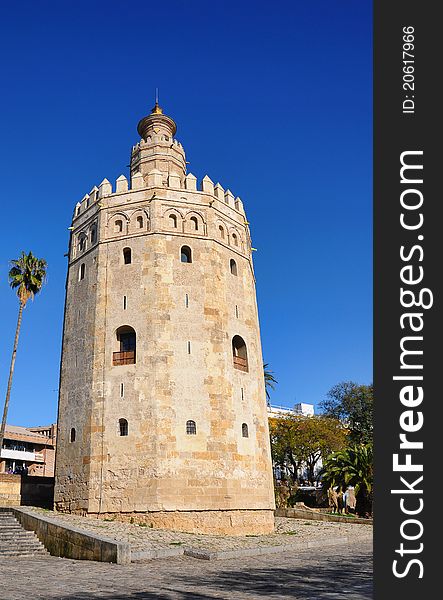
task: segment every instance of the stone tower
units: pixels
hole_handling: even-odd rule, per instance
[[[175,138],[176,124],[157,104],[137,125],[141,140],[132,149],[129,184],[124,175],[117,178],[115,190],[106,178],[77,204],[73,217],[67,281],[59,405],[55,503],[57,511],[99,515],[189,531],[240,534],[272,531],[274,502],[263,367],[249,229],[241,200],[206,176],[198,187],[195,175],[186,172],[185,151]]]

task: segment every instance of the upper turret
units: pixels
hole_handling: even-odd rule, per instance
[[[139,143],[133,147],[131,155],[131,178],[137,172],[141,173],[146,183],[148,174],[154,170],[161,171],[163,181],[166,185],[169,174],[175,174],[179,176],[182,184],[186,175],[186,164],[185,153],[182,146],[174,137],[177,128],[176,124],[172,118],[164,114],[157,101],[150,114],[142,118],[138,124],[137,129],[141,139]]]

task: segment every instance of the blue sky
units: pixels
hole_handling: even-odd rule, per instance
[[[7,282],[9,260],[28,250],[48,261],[48,281],[40,296],[26,308],[18,351],[8,423],[27,426],[51,423],[56,417],[68,232],[74,204],[105,177],[113,182],[122,172],[127,176],[130,148],[137,141],[136,122],[150,110],[158,86],[161,106],[178,124],[177,138],[184,144],[190,169],[200,180],[206,174],[243,199],[251,226],[264,357],[279,381],[271,402],[291,407],[296,402],[319,403],[334,384],[347,379],[369,384],[372,377],[372,5],[368,0],[255,2],[151,1],[116,2],[52,1],[4,3],[0,25],[0,63],[2,78],[0,101],[0,153],[2,229],[0,239],[0,403],[5,395],[18,303]]]

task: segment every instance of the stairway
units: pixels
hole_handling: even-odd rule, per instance
[[[14,516],[12,512],[8,511],[0,511],[0,558],[5,557],[36,556],[48,555],[47,551],[37,537],[34,532],[24,530]]]

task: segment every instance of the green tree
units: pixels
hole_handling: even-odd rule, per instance
[[[270,419],[271,450],[274,464],[290,471],[292,480],[296,481],[298,469],[305,464],[308,472],[308,480],[313,483],[315,468],[319,460],[328,456],[331,452],[345,448],[347,441],[346,431],[339,420],[322,416],[301,416],[295,415]]]
[[[269,405],[270,397],[270,390],[274,390],[275,386],[278,382],[277,381],[274,377],[274,373],[268,369],[268,363],[267,363],[263,365],[265,385],[266,397]]]
[[[339,486],[344,489],[349,485],[354,486],[357,501],[356,512],[364,516],[372,514],[373,470],[373,449],[372,444],[362,444],[351,446],[338,452],[332,453],[326,460],[322,469],[321,476],[323,487],[327,489],[334,486]]]
[[[14,341],[5,402],[2,421],[0,429],[0,450],[3,444],[7,416],[16,356],[23,311],[29,299],[33,299],[34,297],[41,289],[46,277],[46,268],[47,264],[45,260],[36,258],[30,251],[27,255],[23,250],[18,260],[11,261],[12,266],[9,272],[9,283],[11,288],[15,289],[19,300],[19,308],[18,317]]]
[[[342,382],[336,385],[329,391],[325,400],[319,404],[325,415],[341,420],[345,424],[349,431],[349,442],[356,444],[367,444],[372,442],[373,436],[373,385],[362,385],[349,381],[351,382]]]

